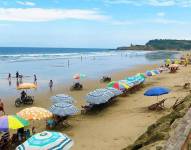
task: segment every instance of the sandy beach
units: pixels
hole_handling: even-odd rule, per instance
[[[159,118],[164,115],[170,112],[170,108],[178,97],[183,97],[189,93],[185,89],[184,91],[182,87],[184,83],[189,81],[189,74],[191,74],[191,65],[186,67],[180,67],[180,69],[177,73],[173,74],[166,72],[156,76],[148,77],[143,88],[133,94],[131,94],[126,97],[118,97],[116,102],[98,113],[94,114],[84,115],[79,114],[75,116],[68,119],[71,127],[65,128],[58,130],[67,134],[72,137],[75,143],[73,149],[76,150],[109,150],[119,150],[133,143],[140,135],[144,133],[148,126],[155,122]],[[87,93],[97,88],[104,87],[107,85],[104,83],[100,83],[99,80],[88,80],[83,81],[84,89],[83,91],[69,91],[69,85],[65,86],[61,85],[55,88],[52,93],[48,90],[43,92],[40,94],[35,95],[35,101],[34,106],[38,106],[46,108],[49,108],[51,104],[50,96],[60,93],[64,93],[73,96],[77,101],[76,106],[81,110],[81,105],[85,104],[84,98]],[[160,97],[160,99],[165,98],[169,99],[165,102],[166,110],[161,112],[154,112],[146,110],[148,106],[156,102],[157,99],[154,97],[146,97],[143,95],[145,90],[153,86],[163,86],[171,89],[172,90],[170,94]],[[117,72],[111,74],[112,80],[116,80],[123,79],[124,77],[133,75],[140,72],[145,72],[146,70],[153,69],[158,67],[158,65],[146,65],[144,66],[139,66],[134,69],[130,69]],[[15,108],[14,101],[15,97],[8,97],[5,102],[5,110],[7,114],[13,114],[26,107]],[[41,121],[37,121],[35,124],[39,132],[45,129],[45,122]]]

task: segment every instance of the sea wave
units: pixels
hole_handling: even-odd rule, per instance
[[[99,52],[82,52],[76,53],[78,52],[64,53],[50,53],[44,54],[46,53],[28,54],[0,54],[0,61],[16,62],[29,61],[47,60],[64,59],[70,59],[81,58],[99,57],[103,57],[121,55],[130,57],[137,56],[141,56],[146,54],[149,52],[143,51],[127,51],[123,52],[119,51],[101,51]]]

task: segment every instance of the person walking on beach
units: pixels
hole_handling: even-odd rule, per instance
[[[11,73],[9,73],[8,75],[8,79],[10,82],[11,78]]]
[[[19,72],[17,70],[16,74],[16,78],[18,81],[19,76]]]
[[[4,105],[4,104],[0,98],[0,111],[4,113],[5,116]]]
[[[53,81],[51,80],[50,79],[49,84],[50,91],[52,91],[53,85]]]
[[[35,73],[34,76],[34,84],[37,84],[37,77]]]

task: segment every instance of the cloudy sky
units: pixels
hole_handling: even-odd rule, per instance
[[[0,0],[0,46],[47,47],[82,47],[105,48],[114,48],[118,46],[130,45],[130,43],[139,44],[143,44],[151,39],[160,38],[183,39],[191,39],[191,0]]]

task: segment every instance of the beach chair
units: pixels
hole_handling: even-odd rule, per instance
[[[190,89],[190,83],[188,82],[184,84],[183,88],[186,89]]]
[[[89,111],[91,111],[94,106],[93,104],[88,104],[90,105],[81,106],[82,108],[81,113],[84,114]]]
[[[148,109],[154,111],[159,111],[164,110],[165,106],[164,107],[164,102],[168,99],[164,99],[156,103],[149,106]]]

